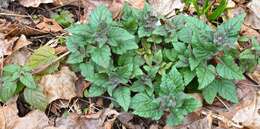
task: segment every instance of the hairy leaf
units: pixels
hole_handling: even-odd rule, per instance
[[[226,79],[233,79],[242,80],[244,78],[243,73],[242,73],[237,65],[237,64],[234,63],[234,59],[230,56],[223,56],[221,59],[222,62],[221,63],[217,65],[216,70],[218,74],[222,77]]]
[[[123,107],[124,111],[128,111],[129,105],[130,107],[131,98],[130,93],[130,89],[126,87],[120,87],[118,88],[114,91],[113,96],[121,107]]]

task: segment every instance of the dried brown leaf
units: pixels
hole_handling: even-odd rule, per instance
[[[245,20],[245,24],[250,26],[251,27],[255,29],[260,29],[260,12],[259,14],[260,10],[260,4],[259,0],[253,0],[248,4],[247,8],[248,6],[249,10],[250,11]]]
[[[259,91],[256,95],[255,99],[252,102],[251,100],[251,104],[237,111],[233,118],[231,119],[234,121],[238,123],[242,123],[242,125],[248,128],[252,129],[256,129],[260,128],[260,114],[258,112],[260,109],[260,93]]]
[[[149,0],[149,2],[152,8],[152,13],[156,16],[167,16],[165,17],[170,18],[174,16],[175,14],[176,16],[175,9],[178,9],[182,11],[185,5],[184,4],[181,0]]]
[[[4,21],[6,20],[0,20],[0,33],[4,33],[6,37],[10,37],[19,36],[22,34],[26,35],[24,36],[28,36],[44,34],[47,32],[37,29],[36,29],[27,25],[27,24],[21,22],[21,21],[20,19],[18,23],[18,21],[14,23]]]
[[[31,51],[27,50],[29,49],[23,48],[19,50],[14,52],[9,56],[6,57],[4,62],[6,63],[4,64],[17,64],[22,66],[26,64],[27,60],[28,60],[30,55],[31,55]]]
[[[100,110],[98,117],[96,116],[94,116],[94,118],[89,117],[91,116],[86,117],[79,115],[75,113],[71,113],[66,117],[62,117],[57,119],[56,123],[56,127],[60,128],[73,129],[106,129],[105,126],[107,126],[107,122],[112,122],[109,124],[112,124],[118,115],[119,114],[117,111],[110,109],[105,109],[101,111]],[[110,118],[112,119],[107,119]]]
[[[13,48],[14,42],[19,38],[15,37],[14,37],[10,39],[6,39],[4,34],[2,33],[0,33],[0,58],[7,55],[11,55],[13,51]]]
[[[76,76],[74,72],[70,71],[68,67],[62,67],[60,71],[58,73],[46,75],[42,77],[42,78],[39,85],[43,90],[44,95],[48,97],[49,102],[52,102],[53,100],[60,99],[65,99],[69,100],[74,97],[76,96],[76,90],[75,86]]]
[[[13,49],[15,51],[19,50],[19,49],[24,47],[32,43],[33,42],[28,41],[25,35],[22,34],[17,41]]]
[[[251,78],[252,79],[259,84],[260,84],[260,65],[258,65],[253,73],[249,74],[249,75]]]
[[[37,28],[43,31],[48,32],[58,32],[63,31],[63,29],[55,20],[44,17],[42,18],[42,22],[41,22],[35,26],[37,27]]]
[[[246,25],[242,25],[240,33],[242,34],[240,35],[245,35],[251,37],[256,37],[258,41],[259,43],[260,41],[260,33],[258,32],[254,29],[253,29],[250,27]]]

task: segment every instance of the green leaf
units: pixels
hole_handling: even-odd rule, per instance
[[[116,91],[113,92],[113,96],[121,107],[127,112],[130,105],[131,99],[130,93],[130,89],[127,87],[120,87],[114,90]]]
[[[123,78],[125,79],[123,80],[127,80],[122,82],[126,82],[127,84],[127,82],[130,78],[132,74],[133,70],[133,64],[127,64],[129,65],[125,65],[117,68],[116,73],[117,71],[117,74]]]
[[[188,27],[192,30],[192,43],[208,42],[212,42],[213,40],[213,33],[210,27],[205,23],[197,18],[189,16],[185,18],[187,26]]]
[[[235,44],[237,40],[241,26],[244,21],[245,14],[243,13],[231,19],[224,23],[223,23],[219,26],[217,28],[216,32],[214,34],[214,43],[221,45],[227,45],[231,47],[235,47]]]
[[[96,27],[102,23],[104,23],[111,24],[113,19],[112,18],[112,14],[107,8],[105,5],[98,5],[100,6],[96,7],[96,9],[92,11],[90,15],[89,22],[91,25]]]
[[[90,90],[85,90],[84,92],[84,96],[89,97],[93,97],[100,96],[105,93],[106,89],[100,86],[96,85],[91,85],[89,89]]]
[[[255,56],[252,51],[253,50],[247,49],[245,50],[244,51],[240,53],[239,58],[240,59],[255,59]]]
[[[174,93],[180,91],[182,91],[184,88],[184,84],[182,76],[179,72],[175,67],[172,67],[171,71],[167,74],[163,74],[162,77],[161,81],[160,88],[162,92],[162,93],[167,94]]]
[[[82,65],[81,63],[79,67],[81,72],[81,73],[85,78],[85,79],[89,81],[93,81],[94,75],[94,66],[92,64],[88,63],[82,63]]]
[[[192,56],[188,58],[190,59],[188,59],[189,61],[189,65],[192,72],[196,67],[197,69],[197,66],[199,66],[201,60]]]
[[[156,52],[153,57],[153,62],[157,63],[155,64],[159,64],[163,61],[162,57],[163,59],[162,51],[160,50]]]
[[[207,59],[212,56],[214,55],[217,50],[217,48],[214,44],[210,43],[195,43],[197,44],[192,44],[193,48],[193,53],[195,56],[197,58],[201,60],[202,59]]]
[[[37,86],[31,73],[26,73],[28,72],[21,74],[20,77],[20,82],[26,86],[27,87],[31,89],[35,89]]]
[[[42,65],[48,64],[55,60],[57,57],[55,53],[55,49],[49,46],[45,46],[41,47],[34,51],[34,52],[29,58],[26,64],[29,68],[33,69],[37,68]],[[45,70],[44,69],[44,73],[51,73],[57,70],[59,65],[59,62],[55,63],[54,63],[51,65]]]
[[[74,22],[73,15],[70,11],[65,10],[61,10],[60,12],[59,10],[59,14],[54,14],[50,17],[59,23],[61,25],[66,28],[68,27]]]
[[[163,49],[163,53],[166,58],[173,62],[175,62],[177,59],[178,53],[175,53],[177,52],[173,49]]]
[[[171,112],[169,116],[168,116],[166,121],[167,125],[174,126],[181,124],[183,122],[184,116],[188,113],[183,109],[173,109],[175,110]]]
[[[226,79],[233,79],[242,80],[244,77],[242,72],[236,64],[234,63],[234,59],[230,56],[223,56],[221,59],[222,63],[218,64],[216,68],[217,73],[222,77]]]
[[[217,81],[213,81],[213,82],[203,89],[202,88],[202,93],[203,97],[206,101],[208,104],[212,104],[214,100],[214,99],[217,95],[218,91],[218,83],[215,82]]]
[[[46,111],[45,110],[48,104],[48,100],[46,96],[44,95],[40,89],[35,89],[25,88],[24,92],[23,94],[26,101],[27,102],[32,106],[42,111]]]
[[[184,80],[184,84],[185,86],[189,84],[193,79],[195,77],[195,73],[188,68],[183,68],[183,70],[182,68],[180,72],[182,73]]]
[[[92,52],[91,53],[91,59],[97,64],[105,68],[109,68],[108,67],[110,63],[110,57],[111,55],[110,48],[106,45],[100,48],[94,48]]]
[[[134,82],[130,88],[131,91],[136,92],[144,92],[145,90],[145,86],[143,82],[139,80],[138,80]]]
[[[184,101],[182,105],[183,110],[184,109],[189,113],[193,112],[193,111],[202,106],[202,103],[198,100],[197,100],[192,96],[188,96]]]
[[[131,40],[135,39],[134,35],[131,34],[126,30],[122,28],[117,27],[113,27],[109,29],[109,38],[118,42],[124,43],[123,41]]]
[[[5,81],[3,84],[4,85],[0,87],[0,100],[2,100],[4,102],[8,101],[9,99],[15,95],[15,93],[17,86],[16,82]]]
[[[214,12],[210,14],[210,16],[209,14],[207,18],[211,21],[217,19],[225,10],[228,3],[228,0],[221,0],[221,3],[220,1],[219,6],[217,6],[215,10],[213,11]]]
[[[228,80],[219,80],[218,83],[218,93],[221,97],[234,103],[238,103],[239,102],[236,94],[236,90],[235,86],[236,87],[232,81]]]
[[[83,60],[84,56],[78,51],[74,51],[76,52],[72,52],[69,56],[67,60],[67,63],[71,64],[75,64],[83,62]]]
[[[191,43],[192,39],[192,35],[191,37],[192,33],[192,29],[189,28],[189,27],[185,27],[183,28],[179,31],[177,33],[178,39],[183,42],[187,43]]]
[[[3,69],[3,71],[9,73],[13,73],[17,72],[21,70],[21,67],[19,65],[15,64],[8,64],[10,65],[5,65]]]
[[[202,93],[204,98],[205,99],[207,103],[212,104],[217,94],[219,95],[225,99],[234,103],[236,103],[238,102],[238,98],[237,98],[235,86],[233,82],[229,80],[222,79],[220,80],[214,80],[208,87],[204,88]]]
[[[206,66],[202,66],[202,65],[196,68],[196,72],[198,79],[199,85],[198,89],[202,89],[209,85],[215,78],[215,75],[213,71],[214,67],[212,65]]]
[[[159,101],[155,100],[155,99],[150,97],[143,93],[139,93],[132,98],[131,103],[131,108],[134,109],[133,115],[134,114],[135,114],[139,116],[147,118],[151,118],[155,120],[159,120],[163,114],[163,110],[161,108],[160,110],[160,105]]]

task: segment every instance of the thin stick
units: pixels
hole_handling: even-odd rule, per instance
[[[230,108],[226,105],[222,99],[217,96],[216,96],[219,101],[224,105],[226,109],[228,109],[229,112],[230,110]]]
[[[17,14],[4,13],[0,13],[0,15],[5,16],[9,16],[22,17],[29,17],[31,16]]]

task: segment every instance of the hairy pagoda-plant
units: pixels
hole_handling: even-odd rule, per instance
[[[91,86],[83,93],[88,97],[99,96],[107,92],[124,111],[130,111],[139,116],[149,118],[156,120],[160,119],[165,111],[170,113],[167,119],[167,124],[172,125],[180,124],[186,115],[201,106],[201,103],[188,93],[193,92],[202,92],[204,98],[206,102],[211,103],[217,95],[232,102],[237,103],[236,90],[233,81],[244,79],[243,72],[246,72],[249,68],[244,67],[249,60],[253,60],[250,66],[254,67],[257,63],[259,56],[259,46],[256,42],[254,47],[248,48],[241,51],[236,49],[238,34],[245,15],[241,14],[218,26],[216,30],[211,29],[208,25],[196,18],[188,16],[179,15],[170,20],[160,19],[150,15],[150,10],[147,4],[143,10],[131,8],[126,4],[123,10],[123,14],[121,20],[113,20],[110,12],[105,6],[101,5],[96,8],[91,14],[88,23],[72,25],[68,30],[71,34],[66,40],[67,47],[71,53],[68,58],[67,62],[71,64],[74,70],[81,72],[85,79],[91,82]]]

